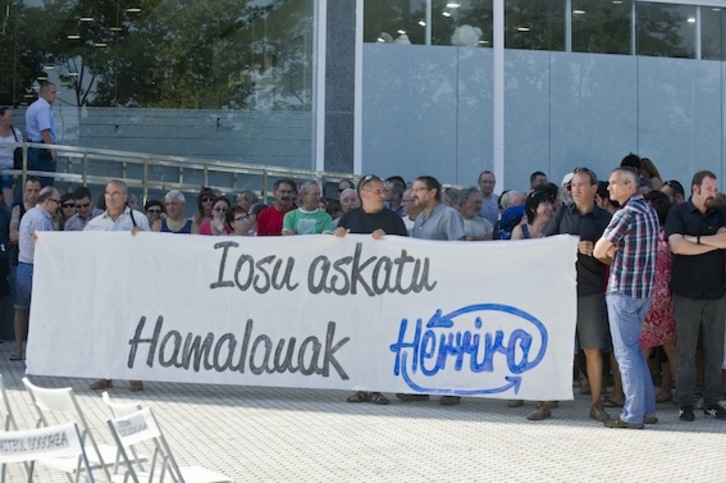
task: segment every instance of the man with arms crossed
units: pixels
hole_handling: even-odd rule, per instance
[[[594,255],[605,262],[613,259],[607,289],[606,299],[614,351],[621,372],[625,403],[619,417],[605,421],[605,426],[610,428],[641,429],[647,424],[657,423],[655,393],[649,368],[639,344],[639,337],[643,322],[650,307],[655,267],[656,247],[659,225],[656,212],[638,192],[639,174],[626,166],[614,170],[610,176],[608,189],[612,198],[622,206],[613,216],[603,235],[595,244]]]
[[[673,255],[672,273],[670,287],[674,295],[674,308],[677,338],[676,353],[676,389],[677,401],[680,406],[679,418],[684,421],[694,421],[694,411],[696,376],[695,358],[700,329],[702,334],[705,363],[704,371],[703,404],[704,414],[720,419],[726,419],[726,410],[718,404],[722,391],[721,366],[724,352],[724,253],[722,249],[726,247],[726,233],[721,233],[726,225],[726,214],[721,210],[709,207],[718,193],[717,177],[710,171],[699,171],[692,177],[692,195],[689,201],[673,207],[667,217],[665,230]]]
[[[372,174],[361,179],[358,189],[362,205],[360,208],[353,208],[342,216],[334,233],[337,237],[342,237],[349,233],[360,234],[372,234],[374,239],[381,239],[388,234],[392,235],[407,236],[407,231],[402,219],[393,211],[385,207],[384,183],[382,179]],[[347,398],[347,402],[370,402],[383,405],[389,404],[389,400],[379,392],[359,391]]]

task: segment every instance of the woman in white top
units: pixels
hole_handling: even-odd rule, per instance
[[[16,146],[14,144],[23,141],[22,135],[20,131],[13,127],[13,110],[9,107],[0,107],[0,170],[9,170],[13,169],[13,153]],[[12,206],[14,199],[12,187],[13,182],[12,175],[0,174],[0,185],[2,188],[3,200],[7,206]]]

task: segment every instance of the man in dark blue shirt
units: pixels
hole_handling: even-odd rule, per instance
[[[685,421],[695,420],[694,411],[696,377],[695,354],[700,330],[702,335],[705,360],[704,375],[703,409],[705,414],[720,419],[726,419],[726,410],[718,404],[722,391],[721,366],[724,354],[724,249],[726,245],[726,233],[719,233],[726,225],[726,213],[709,207],[718,192],[716,176],[710,171],[698,171],[692,179],[692,195],[688,202],[673,207],[667,217],[665,230],[673,255],[672,273],[670,286],[674,296],[677,340],[676,351],[676,394],[680,409],[679,418]]]

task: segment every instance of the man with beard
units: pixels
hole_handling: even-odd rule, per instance
[[[703,410],[705,415],[726,420],[726,410],[718,404],[722,391],[721,366],[724,353],[724,249],[726,245],[726,233],[721,233],[726,224],[726,213],[711,207],[719,190],[716,177],[711,171],[699,171],[692,178],[692,195],[689,201],[673,207],[667,217],[665,230],[673,255],[672,273],[670,287],[674,295],[677,340],[676,353],[676,388],[677,400],[680,407],[679,418],[684,421],[695,420],[694,412],[696,377],[695,355],[700,331],[702,336],[705,361],[703,395]]]
[[[402,219],[393,211],[385,207],[384,181],[375,175],[370,175],[361,179],[358,188],[362,206],[348,211],[342,216],[334,233],[337,237],[342,237],[349,233],[360,234],[372,234],[374,239],[381,239],[388,234],[392,235],[407,236],[407,231]],[[359,402],[370,402],[383,405],[389,404],[389,400],[379,392],[359,391],[347,398],[348,402],[354,403]]]
[[[257,217],[258,231],[258,236],[279,236],[282,234],[283,220],[286,213],[296,208],[293,202],[297,188],[295,182],[289,179],[280,179],[274,183],[274,191],[275,203],[267,208],[261,211]]]

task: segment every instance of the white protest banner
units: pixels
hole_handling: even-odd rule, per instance
[[[572,370],[576,309],[576,237],[566,236],[514,242],[433,242],[390,236],[376,242],[369,236],[222,237],[182,236],[159,233],[41,233],[37,241],[27,364],[28,374],[95,378],[99,377],[181,382],[367,390],[548,400],[572,398]]]

